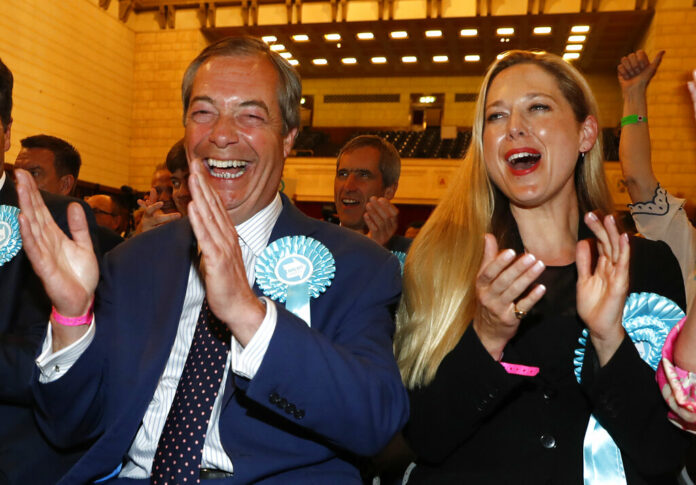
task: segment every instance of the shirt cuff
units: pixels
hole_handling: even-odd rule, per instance
[[[43,344],[41,353],[36,360],[36,363],[40,372],[39,378],[39,382],[45,384],[55,381],[64,375],[87,349],[93,340],[95,333],[95,318],[93,317],[87,332],[79,339],[70,345],[54,353],[52,349],[52,328],[50,324]]]
[[[261,298],[266,307],[266,314],[260,326],[245,348],[233,337],[232,340],[231,351],[232,355],[231,366],[234,373],[246,378],[251,379],[254,377],[260,366],[275,330],[277,319],[277,310],[274,303],[266,297]]]

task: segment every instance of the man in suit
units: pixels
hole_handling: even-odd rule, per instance
[[[410,245],[411,240],[395,234],[398,227],[398,210],[391,202],[398,187],[400,172],[400,155],[391,143],[375,135],[360,135],[347,142],[340,151],[337,160],[334,188],[334,201],[341,226],[365,234],[379,244],[392,251],[407,252]]]
[[[0,484],[54,484],[76,461],[80,454],[77,450],[61,451],[51,446],[39,431],[33,416],[32,407],[34,403],[31,391],[32,375],[35,367],[34,359],[46,332],[48,318],[51,311],[51,304],[21,245],[16,224],[17,193],[13,182],[4,170],[4,153],[10,149],[10,142],[13,77],[9,69],[0,60],[0,121],[2,128],[0,132],[0,227]],[[68,204],[75,200],[42,192],[42,196],[51,216],[61,230],[68,231],[66,212]]]
[[[278,193],[284,160],[290,151],[299,125],[300,80],[294,70],[264,43],[252,38],[229,38],[207,47],[189,66],[182,85],[186,152],[191,170],[189,216],[129,240],[107,255],[97,292],[96,315],[91,317],[91,304],[99,276],[78,209],[71,213],[72,242],[65,238],[45,219],[31,179],[26,173],[17,173],[27,251],[38,268],[57,312],[38,361],[40,376],[34,390],[40,405],[39,422],[51,438],[60,444],[89,443],[92,447],[60,483],[138,480],[155,484],[217,479],[217,483],[361,483],[354,456],[375,454],[405,422],[408,412],[407,398],[391,351],[392,311],[400,292],[398,261],[386,251],[351,232],[304,216]],[[27,230],[36,223],[42,230]]]

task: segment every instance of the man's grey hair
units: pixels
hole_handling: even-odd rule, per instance
[[[359,135],[346,143],[341,149],[337,158],[337,166],[342,155],[364,147],[373,147],[379,151],[379,169],[382,176],[383,186],[386,188],[398,183],[400,175],[400,167],[401,165],[399,153],[391,143],[376,135]]]
[[[184,75],[182,83],[182,94],[184,125],[186,121],[186,115],[189,106],[194,78],[200,66],[209,59],[216,57],[254,56],[265,56],[275,69],[279,77],[278,98],[283,124],[283,135],[300,126],[300,103],[302,91],[300,76],[279,54],[271,50],[267,44],[261,40],[253,37],[241,36],[223,39],[208,46],[191,62]]]

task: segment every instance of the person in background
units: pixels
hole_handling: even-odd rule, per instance
[[[191,200],[191,195],[188,186],[189,170],[185,150],[182,139],[175,143],[167,154],[166,163],[167,168],[171,174],[172,192],[172,198],[178,212],[185,216],[187,215],[187,207]]]
[[[407,252],[411,240],[395,234],[398,227],[398,210],[390,201],[396,194],[400,173],[400,156],[391,143],[375,135],[360,135],[347,142],[341,149],[338,156],[334,184],[334,201],[341,226],[364,234],[389,250]]]
[[[24,138],[20,141],[21,148],[15,160],[14,167],[26,170],[33,176],[39,189],[55,194],[66,195],[71,195],[77,182],[81,165],[81,157],[73,145],[55,136],[41,134]]]
[[[182,214],[177,211],[172,195],[173,193],[172,174],[167,168],[165,163],[156,166],[152,179],[150,193],[143,199],[139,199],[137,204],[141,207],[134,215],[136,222],[136,228],[133,235],[137,235],[181,218]]]

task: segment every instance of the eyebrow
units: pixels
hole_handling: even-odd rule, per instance
[[[247,100],[249,101],[244,101],[238,106],[243,107],[258,107],[263,110],[267,113],[269,113],[269,109],[265,102],[258,100]],[[192,98],[190,104],[191,105],[198,101],[205,102],[215,105],[214,101],[211,97],[204,95],[200,95]]]
[[[553,96],[550,95],[546,93],[537,92],[533,92],[527,94],[523,96],[523,100],[527,100],[532,99],[536,97],[542,97],[549,98],[553,100],[554,100]],[[497,106],[503,104],[503,102],[498,100],[492,103],[486,105],[486,109]]]

